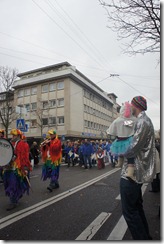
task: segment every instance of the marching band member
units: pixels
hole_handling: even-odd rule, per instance
[[[0,166],[0,180],[1,178],[0,183],[3,183],[3,167]],[[0,138],[5,138],[4,133],[4,129],[0,129]]]
[[[50,139],[49,140],[45,140],[41,145],[42,161],[43,159],[44,164],[42,168],[42,179],[44,182],[48,178],[50,179],[50,183],[48,187],[47,188],[50,192],[54,191],[52,190],[59,187],[59,181],[58,183],[60,166],[62,158],[62,148],[61,141],[59,140],[55,130],[49,130],[48,133],[50,135]]]
[[[8,208],[6,210],[8,211],[13,209],[17,207],[18,201],[23,195],[25,193],[29,194],[30,183],[29,180],[29,171],[31,171],[31,165],[29,159],[29,148],[28,143],[23,140],[22,139],[22,133],[20,130],[16,129],[12,129],[10,133],[13,137],[11,140],[14,150],[14,155],[12,160],[8,165],[4,167],[4,176],[3,174],[4,186],[6,195],[9,196],[10,200],[10,204]]]

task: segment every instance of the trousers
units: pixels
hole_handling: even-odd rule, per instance
[[[130,181],[123,178],[121,178],[120,181],[120,191],[122,208],[122,212],[127,224],[130,231],[133,239],[136,240],[148,240],[152,239],[149,233],[149,229],[146,217],[144,212],[143,205],[142,191],[141,190],[142,184],[138,184],[133,181]]]

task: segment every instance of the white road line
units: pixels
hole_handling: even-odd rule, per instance
[[[111,213],[107,213],[103,212],[86,228],[75,240],[81,240],[86,241],[91,240],[91,239],[96,233],[108,218],[110,217]]]
[[[71,195],[87,187],[104,178],[118,171],[119,169],[116,168],[106,173],[91,180],[73,188],[62,193],[45,200],[22,210],[16,212],[1,219],[0,220],[0,229],[2,229],[7,226],[25,217],[42,209],[46,207]]]
[[[120,193],[116,198],[116,200],[121,200],[121,198]]]
[[[127,225],[123,216],[122,215],[117,224],[112,231],[107,239],[108,240],[122,240],[124,235],[125,235],[127,229]]]
[[[117,223],[107,239],[108,240],[122,240],[126,232],[128,227],[127,226],[126,222],[123,216],[121,216],[121,217]],[[143,196],[145,192],[148,185],[148,183],[144,183],[146,184],[143,184],[142,189],[142,194]]]

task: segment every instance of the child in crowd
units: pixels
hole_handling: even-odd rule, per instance
[[[108,129],[107,132],[109,134],[116,137],[115,141],[113,142],[110,148],[111,153],[115,156],[115,155],[118,156],[118,164],[115,166],[118,167],[122,167],[123,161],[124,161],[124,157],[122,155],[124,154],[131,143],[133,138],[134,130],[134,126],[136,119],[132,114],[131,106],[129,102],[125,102],[122,106],[120,110],[120,116],[116,119],[113,122]],[[129,177],[133,179],[134,169],[134,158],[129,158],[127,159],[128,163],[128,166],[127,177]]]
[[[97,158],[97,163],[98,169],[106,168],[105,167],[104,158],[105,154],[104,156],[104,150],[100,147],[99,147],[96,154]]]

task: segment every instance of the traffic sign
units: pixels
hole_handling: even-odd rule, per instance
[[[16,124],[16,128],[20,130],[25,128],[25,120],[23,119],[17,119]]]
[[[28,124],[25,124],[24,128],[20,128],[21,131],[24,132],[28,132]]]

